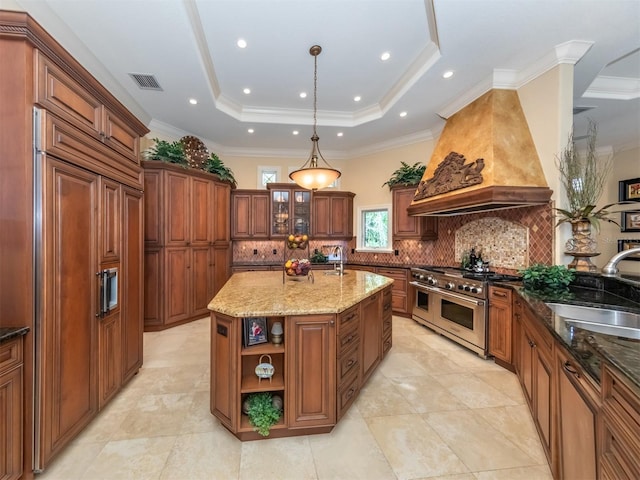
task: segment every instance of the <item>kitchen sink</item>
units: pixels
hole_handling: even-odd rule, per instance
[[[562,318],[567,322],[583,329],[599,333],[629,338],[640,339],[640,314],[609,309],[553,303],[545,303],[557,316]]]
[[[323,271],[324,275],[330,275],[334,276],[345,275],[349,272],[344,272],[340,273],[340,272],[333,270],[329,270],[331,271]]]

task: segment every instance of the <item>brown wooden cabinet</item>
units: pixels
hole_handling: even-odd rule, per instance
[[[427,216],[409,216],[407,210],[413,199],[417,187],[399,187],[392,187],[393,223],[393,239],[409,239],[436,240],[438,237],[438,224],[437,217]]]
[[[287,375],[290,380],[286,394],[287,402],[286,412],[288,428],[332,426],[336,423],[336,344],[335,315],[287,316],[286,333],[287,339]]]
[[[355,195],[351,192],[341,191],[333,191],[321,190],[323,191],[314,192],[312,202],[312,238],[351,239],[353,236],[353,199]]]
[[[269,238],[269,231],[270,225],[269,221],[270,203],[270,199],[269,192],[265,190],[234,190],[231,194],[231,203],[232,207],[231,220],[231,239],[265,239]]]
[[[523,306],[522,316],[518,331],[519,337],[517,341],[518,345],[519,365],[520,369],[519,376],[527,402],[529,406],[545,452],[550,464],[552,464],[553,454],[554,416],[553,408],[555,404],[553,398],[553,340],[550,333],[542,327],[528,307]]]
[[[269,226],[270,232],[269,236],[272,238],[283,238],[292,233],[311,235],[311,221],[312,191],[287,183],[268,183],[267,187],[270,197],[270,209]]]
[[[370,376],[382,357],[384,343],[391,347],[391,291],[390,286],[338,314],[295,315],[266,317],[268,331],[276,321],[282,323],[285,331],[283,344],[275,345],[271,343],[243,346],[243,319],[216,313],[211,313],[211,411],[230,431],[243,440],[260,438],[250,425],[247,415],[241,414],[241,404],[252,393],[268,391],[282,396],[284,403],[283,417],[271,430],[271,437],[294,435],[305,433],[326,433],[334,426],[356,399],[363,383],[362,367],[364,361],[367,365],[366,375]],[[257,380],[255,368],[263,359],[263,355],[269,355],[276,371],[270,380]]]
[[[600,418],[600,478],[607,479],[640,479],[640,389],[628,382],[612,367],[606,365],[603,370],[602,381],[602,408]]]
[[[230,275],[230,236],[229,225],[230,185],[219,181],[214,175],[199,171],[155,161],[144,161],[145,193],[145,291],[144,328],[148,331],[160,330],[208,315],[207,305]]]
[[[504,362],[505,366],[512,365],[512,293],[511,289],[498,287],[491,285],[489,288],[489,314],[488,337],[488,350],[490,355],[494,356],[496,360]]]
[[[362,383],[365,383],[376,368],[382,357],[382,303],[381,305],[382,292],[378,292],[361,302],[360,328],[361,344],[361,373]]]
[[[21,336],[6,341],[0,345],[0,444],[4,448],[0,448],[0,478],[10,480],[22,478],[23,468],[23,389],[24,383],[23,340]]]
[[[3,200],[0,204],[3,236],[0,257],[4,277],[12,279],[0,288],[0,314],[4,326],[30,326],[24,340],[24,396],[37,401],[25,403],[24,471],[41,470],[73,439],[140,366],[142,358],[142,332],[139,327],[142,272],[139,255],[142,250],[142,172],[139,162],[138,141],[148,130],[25,12],[0,11],[0,105],[9,122],[3,125],[6,142],[0,142],[0,155],[3,165]],[[100,315],[98,272],[106,268],[118,270],[117,304],[108,315]]]
[[[597,422],[600,399],[600,392],[598,386],[593,383],[574,359],[562,348],[556,348],[555,362],[557,401],[557,444],[558,448],[557,457],[557,478],[566,480],[579,479],[592,479],[599,478],[597,464]]]
[[[392,287],[392,308],[394,313],[404,316],[410,316],[414,300],[413,298],[414,290],[409,288],[410,270],[405,268],[389,267],[376,267],[375,272],[381,275],[394,279]]]

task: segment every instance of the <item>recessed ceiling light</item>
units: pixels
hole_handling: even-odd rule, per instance
[[[337,135],[338,137],[342,137],[343,136],[343,132],[338,132]]]
[[[357,95],[358,96],[355,96],[353,100],[356,102],[359,102],[361,100],[361,96]]]
[[[454,72],[450,70],[445,72],[444,71],[443,76],[442,74],[443,78],[447,79],[452,77],[454,73]]]
[[[299,94],[300,98],[305,98],[307,97],[307,93],[306,92],[302,92]]]
[[[244,88],[243,91],[243,93],[248,95],[248,94],[252,93],[251,92],[250,88]]]
[[[237,40],[237,46],[242,49],[246,48],[247,46],[247,41],[241,38]]]
[[[197,99],[193,98],[190,98],[189,101],[190,104],[195,105],[198,103]]]
[[[401,117],[405,117],[407,116],[407,112],[405,111],[402,112],[398,115]]]
[[[389,52],[385,52],[381,54],[380,58],[384,61],[388,60],[390,57],[391,56]]]
[[[252,128],[250,128],[247,130],[250,134],[254,133],[254,129]]]
[[[299,133],[299,131],[298,130],[294,130],[292,133],[294,134],[292,135],[298,135]]]

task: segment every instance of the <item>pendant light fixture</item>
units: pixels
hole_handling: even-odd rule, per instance
[[[331,167],[321,154],[318,144],[319,137],[316,132],[317,118],[317,56],[321,53],[322,49],[319,45],[315,45],[310,48],[309,52],[314,58],[314,92],[313,115],[313,134],[311,138],[312,143],[312,147],[309,159],[305,162],[301,168],[289,174],[289,176],[295,183],[304,188],[310,189],[314,191],[328,186],[341,176],[341,172]],[[323,161],[326,167],[318,166],[318,158]]]

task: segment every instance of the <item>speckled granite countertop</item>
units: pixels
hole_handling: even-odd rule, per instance
[[[587,372],[600,384],[601,374],[601,365],[603,361],[608,362],[629,378],[640,389],[640,340],[620,337],[598,333],[580,328],[576,325],[568,325],[563,318],[554,314],[544,302],[553,302],[601,308],[612,308],[618,310],[640,313],[640,304],[630,300],[628,295],[624,297],[616,295],[606,291],[580,287],[571,287],[571,292],[560,297],[543,297],[529,293],[518,284],[503,284],[516,290],[527,303],[547,328],[567,349]]]
[[[29,331],[29,327],[0,327],[0,344],[13,338],[19,336],[25,335]]]
[[[312,283],[307,277],[286,277],[283,284],[283,273],[279,271],[261,271],[234,273],[208,305],[209,310],[235,317],[305,315],[339,313],[343,311],[393,283],[392,279],[372,273],[347,269],[344,276],[326,275],[322,272],[315,272]]]

